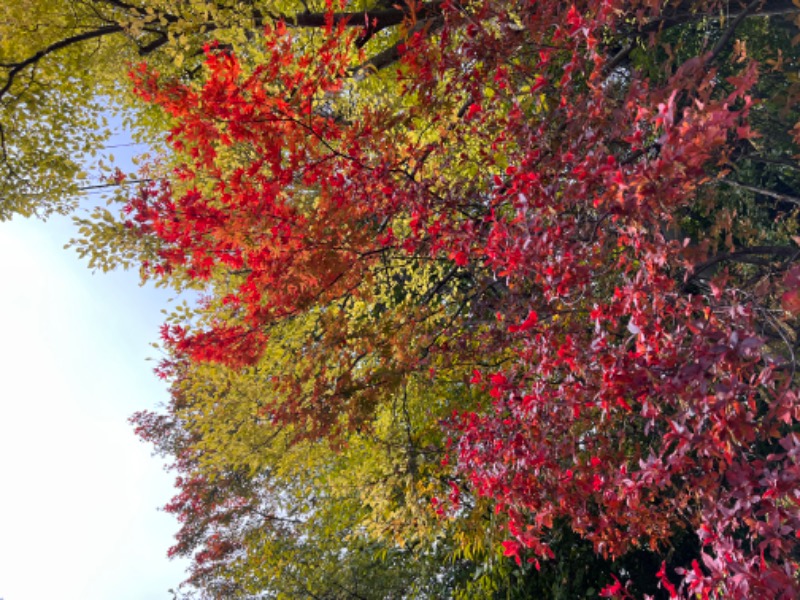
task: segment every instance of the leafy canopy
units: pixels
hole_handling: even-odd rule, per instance
[[[172,63],[146,62],[132,71],[135,93],[169,129],[169,152],[125,203],[123,222],[89,224],[81,249],[103,260],[139,260],[146,276],[204,294],[197,309],[173,317],[162,330],[169,356],[160,369],[174,390],[164,415],[139,414],[140,433],[175,461],[180,492],[169,508],[182,521],[175,552],[194,556],[190,582],[202,593],[232,597],[423,597],[533,594],[621,597],[793,598],[798,594],[798,405],[795,356],[798,326],[797,171],[796,6],[780,0],[738,4],[699,0],[671,3],[631,0],[561,3],[480,0],[387,6],[251,6],[249,27],[226,20],[224,7],[185,10],[155,3],[128,32],[162,42]],[[178,12],[198,28],[176,37]],[[203,56],[177,50],[207,38]]]

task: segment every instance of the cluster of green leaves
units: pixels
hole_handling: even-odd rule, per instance
[[[155,440],[163,453],[181,460],[182,492],[168,508],[183,517],[183,527],[175,553],[192,555],[200,545],[205,553],[190,581],[203,590],[225,589],[226,597],[254,597],[269,590],[270,597],[291,598],[306,595],[335,598],[451,597],[474,568],[474,563],[493,553],[491,533],[498,530],[482,521],[490,516],[485,502],[473,510],[483,518],[449,519],[438,516],[431,506],[431,498],[449,495],[450,469],[441,467],[444,443],[438,421],[446,403],[464,406],[465,384],[440,375],[434,379],[407,378],[400,386],[387,384],[382,401],[367,424],[332,440],[309,437],[307,427],[314,427],[300,420],[276,421],[281,393],[277,380],[303,368],[303,348],[316,324],[314,317],[297,319],[276,330],[260,364],[240,370],[207,364],[183,366],[172,391],[179,407],[170,417],[168,437],[163,434],[164,419],[148,413],[136,417],[142,434]],[[318,418],[325,405],[318,403],[308,418]],[[214,563],[214,570],[205,571],[206,561]],[[229,541],[230,545],[214,545],[221,539]]]
[[[9,219],[14,213],[47,215],[50,211],[65,211],[74,205],[71,198],[76,195],[81,179],[86,177],[82,162],[108,136],[100,119],[102,93],[108,89],[103,84],[109,82],[109,74],[119,67],[108,58],[118,49],[98,40],[60,50],[58,56],[48,55],[36,58],[38,50],[56,46],[67,32],[79,33],[86,25],[87,12],[78,5],[73,12],[71,2],[8,2],[0,10],[0,220]]]

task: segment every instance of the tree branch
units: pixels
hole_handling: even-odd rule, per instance
[[[731,186],[776,199],[780,201],[791,203],[800,206],[800,198],[793,196],[776,192],[766,189],[757,187],[731,180],[724,179],[720,182]]]
[[[745,248],[732,252],[719,254],[704,262],[694,267],[694,271],[684,284],[683,288],[686,292],[690,283],[699,278],[702,274],[721,262],[729,261],[762,265],[766,263],[764,258],[759,259],[758,256],[767,256],[766,264],[769,264],[769,256],[776,258],[774,259],[793,260],[797,258],[800,249],[790,246],[754,246],[756,247]]]
[[[673,13],[650,21],[643,25],[639,31],[641,33],[650,33],[704,19],[720,20],[722,16],[718,13],[710,13],[691,10],[693,2],[689,1],[681,3]],[[727,13],[727,17],[737,20],[741,17],[754,17],[758,16],[771,17],[797,13],[800,9],[790,0],[757,0],[744,8]],[[763,6],[758,10],[754,10],[759,4]],[[679,12],[682,4],[684,9]]]
[[[401,8],[396,8],[377,10],[369,10],[361,12],[343,12],[333,13],[330,18],[326,13],[302,13],[291,16],[287,15],[269,15],[276,20],[283,20],[288,26],[303,27],[324,27],[332,16],[333,24],[343,22],[348,26],[361,26],[367,28],[371,28],[373,33],[392,26],[398,25],[413,14],[419,19],[426,19],[441,15],[443,2],[437,1],[421,5],[415,13],[407,4]]]
[[[709,65],[715,61],[735,33],[736,30],[750,13],[755,10],[758,5],[763,4],[766,0],[753,0],[739,13],[717,42],[711,52],[705,63]]]
[[[45,57],[60,50],[89,40],[123,32],[122,26],[118,25],[107,25],[86,32],[69,37],[54,43],[19,62],[13,63],[0,64],[0,68],[8,68],[7,80],[0,90],[0,98],[1,100],[10,89],[16,76],[24,69],[29,66],[38,62]]]
[[[140,46],[138,51],[141,57],[151,53],[162,46],[168,42],[169,38],[166,34],[160,33],[156,38],[144,46]]]

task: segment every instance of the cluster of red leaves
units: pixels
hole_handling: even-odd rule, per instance
[[[574,59],[561,67],[560,139],[543,149],[541,140],[553,134],[548,125],[511,117],[502,123],[502,136],[528,151],[524,159],[507,170],[492,201],[514,209],[512,216],[494,217],[488,237],[472,241],[471,253],[480,257],[512,286],[537,292],[518,314],[534,309],[522,323],[507,326],[518,355],[514,365],[483,379],[495,405],[490,413],[461,415],[453,425],[461,433],[459,465],[479,493],[493,497],[509,517],[514,542],[506,546],[507,556],[528,548],[535,557],[551,555],[542,540],[555,519],[566,519],[604,555],[619,556],[640,544],[657,550],[681,526],[695,526],[704,548],[701,565],[679,571],[683,593],[729,597],[794,597],[798,591],[797,572],[798,495],[797,436],[791,430],[800,412],[791,380],[763,362],[752,312],[732,291],[711,298],[682,294],[675,267],[681,264],[681,245],[664,237],[677,212],[693,200],[697,188],[733,138],[748,135],[749,90],[756,76],[752,65],[730,82],[734,92],[720,96],[708,55],[682,65],[660,89],[632,83],[623,102],[610,102],[600,56],[592,53],[594,39],[606,25],[600,9],[589,22],[580,14],[569,14],[552,37],[569,36]],[[612,139],[625,139],[635,160],[622,160],[607,148]],[[588,71],[581,58],[597,65],[580,84],[570,74]],[[662,584],[676,597],[679,591],[665,577]],[[625,593],[610,586],[609,595]]]
[[[177,196],[168,189],[144,189],[130,204],[133,225],[162,242],[160,273],[178,268],[202,280],[221,267],[248,273],[226,302],[239,309],[240,318],[197,333],[171,327],[165,336],[179,354],[241,366],[258,358],[271,324],[355,292],[383,252],[448,258],[461,268],[491,275],[505,291],[501,301],[477,306],[455,326],[457,335],[468,335],[470,317],[485,324],[487,313],[496,311],[483,351],[487,357],[514,355],[512,362],[472,377],[494,400],[489,410],[456,415],[448,426],[458,434],[458,467],[478,494],[489,496],[508,517],[511,537],[504,545],[506,556],[552,557],[545,535],[556,519],[565,520],[603,555],[618,556],[635,547],[664,548],[677,528],[694,528],[704,548],[699,562],[657,575],[670,596],[791,598],[800,593],[797,562],[800,439],[795,432],[800,407],[790,374],[764,360],[754,310],[732,289],[701,297],[683,292],[684,245],[668,238],[670,226],[721,162],[731,141],[751,136],[748,121],[757,65],[744,63],[739,75],[721,83],[711,53],[688,60],[657,85],[628,71],[620,83],[600,42],[626,22],[656,20],[661,3],[617,0],[572,3],[481,0],[467,12],[445,3],[436,38],[417,33],[407,40],[397,82],[399,93],[415,102],[399,114],[366,109],[346,122],[317,110],[320,97],[338,92],[350,65],[346,49],[353,39],[330,21],[327,40],[312,56],[294,50],[291,36],[280,26],[265,32],[271,60],[245,77],[234,55],[209,50],[207,83],[199,90],[163,81],[144,70],[133,75],[141,97],[168,110],[178,122],[170,141],[192,159],[176,175],[197,186]],[[460,122],[448,127],[437,144],[412,134],[421,123],[435,124],[463,104]],[[230,176],[216,165],[218,149],[246,147],[249,159]],[[628,594],[619,580],[604,590],[607,596]],[[716,4],[696,2],[694,10],[711,10]]]
[[[236,357],[239,364],[253,362],[266,339],[259,331],[263,323],[300,313],[311,305],[342,294],[360,274],[349,270],[359,264],[358,253],[369,244],[362,231],[345,231],[331,224],[369,216],[345,201],[347,171],[337,168],[340,162],[326,150],[345,138],[350,140],[371,134],[366,128],[347,130],[312,110],[319,96],[339,91],[347,63],[344,49],[353,38],[341,27],[329,33],[328,42],[316,51],[323,60],[295,54],[285,26],[265,31],[265,43],[272,59],[244,78],[238,59],[226,52],[208,48],[206,66],[213,75],[198,92],[181,85],[166,85],[143,69],[132,74],[140,97],[163,107],[178,122],[169,139],[177,150],[195,159],[175,174],[190,186],[195,180],[212,181],[214,189],[205,193],[195,187],[177,197],[165,183],[155,183],[141,190],[128,206],[133,225],[163,241],[162,262],[150,267],[158,276],[179,267],[191,277],[206,280],[218,266],[247,273],[244,283],[225,301],[242,309],[244,325],[220,324],[213,332],[189,337],[182,328],[169,329],[164,337],[199,361]],[[252,161],[226,173],[215,162],[219,147],[246,146]],[[293,188],[314,186],[325,179],[312,209],[299,205]],[[368,174],[359,173],[359,181],[367,181]],[[360,193],[371,193],[371,185]]]

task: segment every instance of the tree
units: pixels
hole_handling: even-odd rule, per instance
[[[400,551],[426,511],[408,494],[382,505],[373,497],[361,503],[384,520],[400,511],[401,537],[370,534],[367,516],[316,475],[350,469],[349,445],[374,453],[368,439],[401,441],[403,429],[380,435],[386,413],[410,390],[414,410],[429,409],[428,424],[403,454],[363,467],[362,474],[420,460],[422,449],[449,453],[451,464],[428,464],[429,480],[447,484],[444,491],[428,490],[453,557],[479,543],[478,527],[508,528],[501,551],[520,565],[519,589],[540,589],[560,545],[578,537],[591,545],[608,596],[796,597],[798,590],[798,405],[795,374],[797,257],[794,181],[798,121],[787,70],[797,62],[792,30],[779,22],[793,8],[786,2],[753,2],[721,13],[715,2],[577,2],[572,5],[484,0],[468,7],[446,3],[399,10],[397,40],[379,40],[382,20],[368,17],[362,31],[353,30],[354,15],[330,12],[320,21],[277,19],[256,48],[207,47],[204,71],[189,83],[142,66],[133,73],[138,95],[166,112],[173,124],[169,141],[177,159],[171,177],[142,185],[126,206],[129,230],[150,249],[144,271],[182,286],[201,286],[208,296],[192,323],[169,323],[163,332],[172,357],[162,371],[176,386],[167,417],[140,416],[144,434],[176,459],[184,494],[171,507],[185,520],[178,551],[196,554],[195,583],[211,592],[281,594],[267,578],[282,562],[253,563],[275,539],[263,519],[280,532],[290,508],[268,504],[309,493],[291,486],[300,472],[327,492],[307,522],[347,515],[332,531],[367,528],[347,550],[320,537],[302,551],[351,557],[360,574],[375,568],[365,543],[397,561],[437,557],[435,535],[412,554]],[[225,363],[259,398],[240,415],[238,398],[204,362]],[[376,41],[392,52],[392,67],[372,76],[368,57],[360,47]],[[238,432],[244,426],[266,449],[237,454]],[[182,386],[196,377],[214,392],[198,402]],[[269,487],[276,463],[290,468],[277,490]],[[640,581],[626,565],[651,564],[650,581]],[[311,474],[296,462],[297,453],[313,455]],[[493,562],[484,550],[471,573]],[[489,502],[500,518],[481,521]]]

